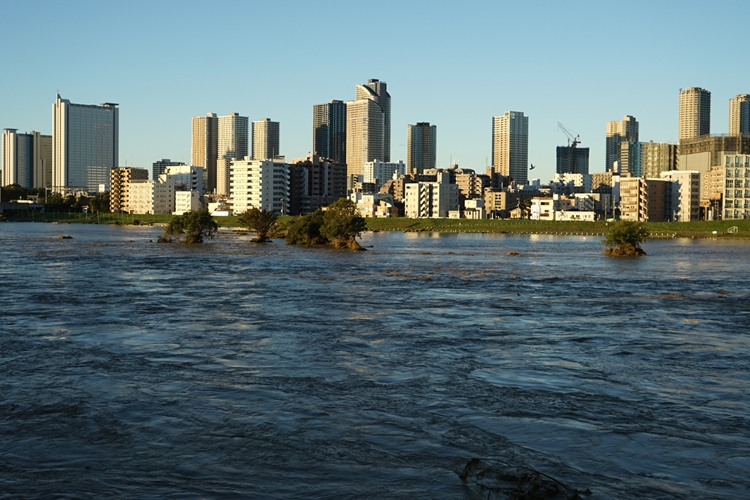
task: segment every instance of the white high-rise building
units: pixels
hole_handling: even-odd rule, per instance
[[[740,94],[729,100],[729,135],[746,135],[750,134],[750,94]]]
[[[280,123],[272,121],[269,117],[252,123],[252,157],[257,160],[273,159],[280,155]]]
[[[503,115],[493,117],[492,144],[492,153],[493,165],[501,175],[510,176],[517,184],[526,184],[528,180],[528,119],[523,112],[507,111]]]
[[[53,114],[53,155],[52,188],[56,190],[77,189],[97,192],[99,184],[108,182],[110,168],[118,166],[119,144],[119,111],[115,103],[101,103],[101,105],[87,105],[75,104],[66,99],[62,99],[58,94],[52,108]]]
[[[612,171],[613,166],[616,161],[622,161],[621,156],[621,144],[624,143],[624,147],[628,147],[629,143],[639,141],[639,125],[636,119],[630,115],[626,115],[622,120],[610,121],[606,123],[606,140],[605,163],[605,171]]]
[[[278,215],[284,215],[288,213],[290,202],[289,167],[286,163],[272,160],[258,160],[247,157],[240,160],[231,161],[232,180],[231,185],[231,193],[233,200],[233,210],[235,214],[240,214],[253,207],[267,211],[272,211]]]
[[[19,134],[16,129],[5,129],[2,138],[2,175],[1,186],[16,184],[26,188],[44,188],[51,187],[52,175],[52,136],[42,135],[38,132]]]
[[[695,138],[710,134],[711,93],[703,88],[692,87],[684,90],[680,89],[679,100],[679,111],[678,140]]]
[[[218,121],[216,182],[216,193],[220,195],[228,195],[230,192],[230,164],[233,159],[241,159],[248,156],[249,122],[248,117],[241,116],[237,113],[230,113],[232,114],[218,117]]]

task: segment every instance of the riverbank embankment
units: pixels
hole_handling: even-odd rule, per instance
[[[413,219],[403,218],[373,219],[366,219],[368,231],[377,231],[464,233],[514,234],[579,235],[603,236],[607,232],[609,223],[605,222],[542,221],[507,219]],[[644,222],[654,238],[713,238],[750,240],[750,220],[726,220],[720,221],[674,222]],[[10,221],[26,222],[85,223],[127,225],[167,225],[172,215],[130,214],[105,213],[101,214],[33,212],[6,218]],[[221,228],[239,228],[236,216],[214,218]],[[282,226],[292,217],[279,217],[279,222]]]

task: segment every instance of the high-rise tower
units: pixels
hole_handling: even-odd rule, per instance
[[[750,94],[740,94],[729,100],[729,135],[746,135],[750,134]]]
[[[320,104],[313,105],[313,154],[317,155],[322,158],[330,159],[337,163],[346,163],[346,104],[342,101],[333,99],[330,103]]]
[[[216,186],[216,193],[220,195],[230,195],[230,163],[232,159],[241,159],[247,157],[248,153],[249,124],[248,117],[241,116],[237,113],[231,113],[228,115],[218,117],[217,136],[217,163]]]
[[[216,188],[217,158],[218,154],[218,121],[216,113],[210,113],[205,116],[192,117],[192,132],[191,165],[205,168],[207,179],[207,183],[206,188],[209,193],[214,192]],[[158,177],[154,174],[154,178]]]
[[[436,168],[436,141],[437,129],[436,125],[431,125],[427,122],[420,122],[415,125],[407,125],[407,169],[409,173],[416,174],[421,174],[426,169],[431,169]]]
[[[622,120],[606,122],[606,139],[605,162],[605,171],[612,171],[614,162],[620,160],[620,143],[638,142],[639,138],[639,124],[633,116],[627,115]]]
[[[695,138],[710,134],[710,123],[711,93],[703,88],[692,87],[684,90],[680,89],[679,100],[679,121],[678,140]]]
[[[252,158],[258,160],[272,160],[280,155],[280,123],[272,121],[267,117],[252,123]]]
[[[512,177],[518,184],[524,184],[528,182],[528,119],[523,112],[507,111],[503,115],[493,117],[492,138],[492,157],[493,165],[501,175]]]
[[[46,188],[51,187],[52,177],[52,137],[48,135],[42,135],[38,132],[25,133],[19,134],[16,129],[5,129],[2,138],[2,186],[13,184],[18,184],[26,188]]]
[[[346,159],[348,175],[361,175],[364,163],[377,159],[386,162],[390,161],[390,95],[387,91],[386,83],[372,78],[367,84],[356,85],[355,94],[355,101],[347,101]]]
[[[75,104],[66,99],[62,99],[58,94],[55,102],[52,107],[53,117],[53,156],[52,189],[75,188],[97,191],[99,185],[109,183],[109,169],[118,166],[119,144],[119,111],[115,103],[102,103],[98,105],[87,105]]]

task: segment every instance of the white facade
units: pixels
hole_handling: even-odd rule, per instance
[[[696,171],[689,171],[675,170],[662,172],[660,178],[671,181],[668,191],[665,196],[667,197],[666,202],[668,205],[667,215],[673,222],[700,221],[700,172]]]
[[[278,215],[283,215],[288,211],[290,202],[289,167],[286,163],[267,160],[255,160],[247,157],[241,160],[236,160],[231,163],[232,180],[231,185],[231,193],[233,201],[233,210],[235,214],[240,214],[253,207],[268,211],[272,211]]]
[[[725,186],[723,200],[723,219],[746,219],[750,218],[750,155],[724,155],[723,159],[725,174]]]
[[[564,211],[571,210],[574,206],[574,198],[560,197],[556,195],[551,198],[534,197],[531,201],[530,214],[530,220],[557,220],[558,214]]]
[[[201,167],[185,165],[175,165],[167,167],[164,173],[159,176],[158,181],[163,183],[170,182],[174,184],[177,190],[197,191],[199,197],[204,194],[203,175],[204,169]]]
[[[394,201],[392,195],[385,193],[369,193],[353,192],[349,195],[349,199],[355,203],[359,212],[362,217],[376,218],[381,217],[389,217],[393,216],[394,210]]]
[[[447,218],[450,211],[458,210],[458,186],[454,184],[435,182],[419,182],[405,184],[405,216],[408,218]]]
[[[377,190],[378,189],[389,180],[394,178],[394,172],[397,177],[401,175],[405,175],[407,167],[403,161],[396,162],[383,162],[378,159],[364,163],[363,168],[363,182],[375,184]]]
[[[175,191],[174,195],[175,199],[175,206],[173,214],[176,215],[181,215],[187,212],[200,210],[201,206],[201,200],[198,191]]]
[[[103,102],[100,106],[74,104],[58,95],[56,101],[53,105],[53,155],[52,188],[60,190],[64,188],[77,188],[90,191],[96,191],[102,179],[107,183],[110,168],[118,166],[119,144],[119,111],[116,104]]]

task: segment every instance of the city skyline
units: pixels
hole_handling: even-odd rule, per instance
[[[590,147],[592,171],[604,163],[605,123],[629,115],[639,117],[641,141],[677,143],[678,89],[698,86],[712,92],[711,133],[727,133],[729,99],[749,91],[750,71],[729,59],[733,51],[706,47],[698,33],[719,31],[721,12],[748,13],[750,7],[744,2],[723,2],[724,9],[709,10],[692,9],[689,1],[678,6],[637,2],[626,12],[583,2],[577,9],[545,1],[532,6],[469,4],[461,7],[436,2],[426,21],[416,26],[414,36],[428,36],[434,46],[418,61],[395,40],[383,40],[377,51],[362,56],[353,44],[340,44],[341,57],[348,64],[325,68],[325,77],[299,83],[300,75],[317,73],[319,61],[311,56],[319,48],[299,41],[259,41],[258,54],[281,68],[268,78],[242,66],[233,62],[244,54],[246,48],[217,51],[192,40],[108,36],[110,32],[158,33],[161,26],[175,23],[221,25],[220,15],[197,3],[183,3],[178,10],[137,2],[125,6],[95,5],[73,2],[63,7],[50,2],[33,6],[10,4],[4,12],[18,21],[0,34],[5,43],[17,47],[5,63],[15,70],[7,88],[14,96],[0,99],[0,127],[51,134],[49,104],[57,91],[75,103],[119,102],[121,115],[119,164],[146,168],[161,157],[190,162],[191,118],[215,110],[221,115],[236,111],[254,121],[267,115],[284,124],[284,155],[297,158],[311,151],[312,105],[334,99],[350,100],[352,85],[375,77],[388,83],[392,101],[391,161],[406,160],[406,124],[425,121],[441,128],[437,165],[442,168],[457,160],[460,166],[481,172],[490,161],[491,147],[487,125],[490,118],[512,109],[529,116],[529,163],[536,166],[529,178],[549,179],[555,172],[555,147],[567,144],[557,125],[558,120],[581,136],[581,147]],[[235,4],[238,17],[276,18],[291,31],[315,22],[345,20],[348,16],[344,2],[331,2],[322,7],[293,2],[295,10],[280,6]],[[621,78],[621,63],[607,57],[602,42],[618,30],[629,31],[634,25],[640,28],[629,50],[637,55],[636,76]],[[514,35],[536,33],[500,60],[494,54],[503,44],[492,37],[494,20],[502,16],[517,20],[507,29]],[[211,56],[216,64],[234,68],[225,79],[195,77],[188,80],[181,78],[196,54]],[[394,17],[386,7],[372,14],[372,21],[395,30],[414,23],[421,13],[419,2],[408,4]],[[698,64],[700,60],[712,60],[712,67],[733,67],[731,80]],[[62,27],[74,18],[92,28],[71,33]],[[588,30],[570,31],[562,27],[581,16]],[[361,36],[355,23],[342,27],[342,39]],[[460,29],[462,37],[437,37],[439,30]],[[44,66],[47,76],[41,80],[32,72],[19,70]],[[69,53],[76,58],[60,58],[54,53]],[[648,5],[649,17],[637,14]],[[105,25],[96,22],[97,17],[111,20]],[[507,77],[509,66],[516,77]]]

